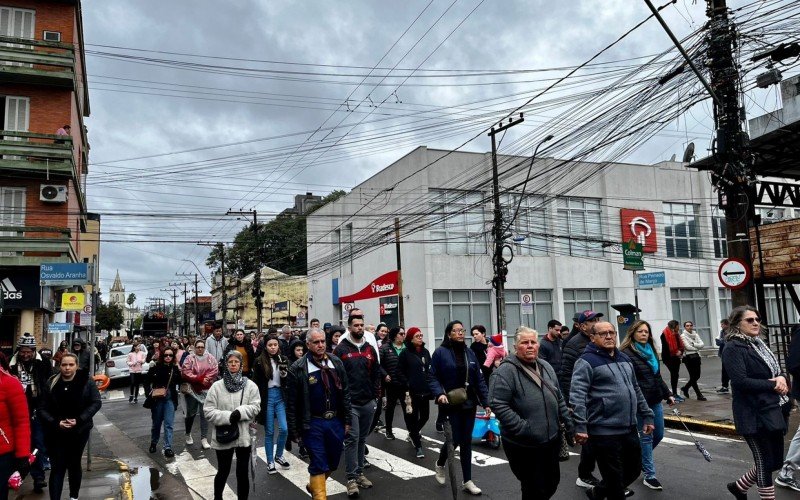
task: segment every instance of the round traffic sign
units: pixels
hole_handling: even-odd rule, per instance
[[[749,282],[751,278],[751,271],[744,260],[736,258],[728,258],[721,263],[718,269],[718,277],[723,286],[733,290],[737,290],[745,287]]]
[[[83,312],[87,314],[91,314],[92,312],[92,305],[88,304],[86,304],[83,309]]]
[[[532,302],[532,298],[531,294],[522,294],[521,299],[522,303],[530,303]]]

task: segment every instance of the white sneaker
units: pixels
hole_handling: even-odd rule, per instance
[[[210,449],[211,446],[210,445],[207,439],[208,438],[202,438],[201,441],[201,445],[203,449]]]
[[[445,466],[440,466],[437,464],[435,464],[435,478],[437,482],[441,485],[445,485],[446,480],[445,477]]]
[[[186,445],[193,445],[194,443],[194,441],[191,435],[189,434],[187,435],[186,436]]]
[[[472,480],[466,482],[462,484],[462,489],[472,495],[481,495],[482,491],[481,489],[476,486]]]

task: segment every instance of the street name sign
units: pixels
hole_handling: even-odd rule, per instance
[[[751,278],[751,272],[745,261],[737,258],[728,258],[721,263],[718,269],[718,277],[723,286],[732,290],[738,290],[745,287],[749,282]]]
[[[637,288],[642,289],[650,289],[660,287],[664,287],[666,283],[666,277],[664,271],[656,272],[642,273],[636,274],[637,280]]]
[[[40,285],[45,286],[68,286],[85,285],[90,283],[89,263],[42,263],[40,266]]]

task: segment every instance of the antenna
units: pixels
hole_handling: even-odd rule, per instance
[[[695,147],[695,146],[694,142],[690,142],[687,146],[682,159],[683,163],[690,163],[694,157]]]

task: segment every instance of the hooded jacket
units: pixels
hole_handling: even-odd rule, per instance
[[[199,394],[204,391],[207,391],[218,378],[218,361],[210,354],[205,352],[203,356],[199,356],[193,353],[188,354],[183,364],[180,368],[182,380],[190,384],[195,394]]]
[[[246,356],[242,363],[243,373],[246,377],[251,373],[255,362],[255,353],[250,340],[246,336],[240,343],[233,337],[231,337],[224,351],[222,358],[217,361],[221,364],[224,363],[228,352],[235,350],[241,351],[240,349],[244,350],[243,358]],[[226,368],[220,365],[219,369],[220,373]]]
[[[81,346],[81,350],[77,352],[73,351],[78,357],[78,369],[84,370],[88,373],[90,362],[90,358],[91,354],[88,349],[87,342],[79,337],[75,337],[72,344],[79,343]]]
[[[559,380],[561,387],[561,392],[568,399],[571,389],[571,384],[574,366],[577,360],[584,352],[590,341],[589,337],[581,331],[567,341],[563,348],[561,362],[561,366],[559,374]]]
[[[364,340],[361,346],[357,346],[348,339],[343,339],[337,346],[334,353],[341,361],[348,375],[351,405],[361,406],[380,398],[381,374],[378,356],[373,346]]]

